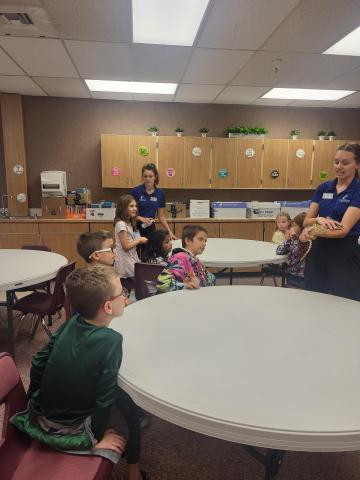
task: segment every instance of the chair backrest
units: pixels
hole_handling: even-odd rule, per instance
[[[145,282],[156,282],[158,276],[162,271],[165,267],[162,265],[142,263],[135,263],[135,296],[137,300],[140,300],[151,296],[148,286]]]
[[[75,261],[69,263],[58,270],[55,280],[55,284],[50,308],[52,312],[59,310],[64,305],[65,301],[65,297],[64,284],[68,275],[75,269]]]
[[[9,353],[0,353],[0,405],[5,404],[2,432],[0,440],[0,453],[1,479],[6,480],[12,478],[14,473],[21,458],[24,454],[30,443],[30,438],[18,431],[9,421],[14,414],[26,409],[27,403],[24,388],[15,364]]]
[[[20,248],[22,249],[31,250],[37,250],[51,252],[51,250],[48,246],[44,245],[36,244],[27,244],[29,245],[24,245]]]

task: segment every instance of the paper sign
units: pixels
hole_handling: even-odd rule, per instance
[[[168,168],[166,171],[166,176],[170,178],[175,176],[175,169],[173,168]]]
[[[25,193],[19,193],[16,198],[19,203],[23,203],[26,202],[26,198],[27,198]]]
[[[273,179],[275,179],[279,177],[279,172],[278,170],[274,170],[270,172],[272,173],[270,174]]]
[[[116,166],[112,168],[111,173],[112,176],[119,176],[121,175],[121,171],[119,167]]]
[[[226,178],[228,175],[228,170],[224,168],[225,169],[220,169],[218,172],[218,176],[221,178]]]
[[[300,159],[304,158],[305,154],[305,153],[304,149],[299,148],[299,149],[296,150],[296,157]]]
[[[253,158],[255,155],[255,151],[252,147],[246,149],[245,154],[247,158]]]
[[[192,155],[195,156],[201,156],[202,151],[200,147],[194,147],[192,150]]]
[[[144,147],[143,145],[138,147],[138,153],[142,156],[148,156],[149,154],[149,148],[145,146]]]
[[[24,173],[24,167],[22,165],[18,164],[16,164],[15,166],[14,164],[13,170],[15,174],[20,175]]]

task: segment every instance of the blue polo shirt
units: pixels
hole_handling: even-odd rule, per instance
[[[153,193],[149,194],[146,191],[144,184],[140,184],[132,189],[130,193],[136,200],[138,205],[138,215],[148,218],[156,218],[157,212],[159,208],[165,208],[165,196],[164,192],[160,189],[156,187]]]
[[[319,216],[324,217],[328,217],[339,222],[341,222],[344,215],[348,207],[355,207],[360,208],[360,183],[358,179],[354,178],[350,185],[345,190],[338,194],[336,191],[337,179],[325,182],[319,186],[315,192],[311,201],[315,203],[319,204]],[[360,235],[360,220],[352,228],[348,234],[348,236]]]

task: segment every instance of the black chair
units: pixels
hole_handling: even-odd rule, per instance
[[[140,300],[146,298],[155,294],[157,279],[158,276],[162,271],[165,267],[163,265],[143,263],[135,263],[135,296],[137,300]]]
[[[20,311],[24,314],[20,317],[20,323],[29,313],[33,315],[33,321],[30,335],[34,336],[40,321],[45,331],[50,338],[52,333],[45,322],[44,317],[60,312],[64,305],[65,299],[64,283],[67,277],[75,268],[75,262],[71,262],[58,270],[55,280],[55,284],[53,293],[40,291],[36,291],[31,294],[16,301],[12,308],[13,310]]]

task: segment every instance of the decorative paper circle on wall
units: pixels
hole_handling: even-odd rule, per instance
[[[220,169],[218,172],[218,177],[223,178],[229,177],[228,176],[228,170],[224,168],[225,169]]]
[[[193,156],[197,156],[197,157],[201,155],[202,151],[200,147],[194,147],[192,150],[192,154]]]
[[[248,158],[253,158],[255,155],[255,150],[252,148],[250,147],[245,150],[245,156]]]
[[[323,170],[319,172],[319,176],[320,180],[324,180],[328,177],[329,173],[327,171]]]
[[[22,165],[18,164],[16,164],[15,166],[14,164],[13,170],[15,174],[20,175],[24,173],[24,167]]]
[[[167,168],[166,172],[166,176],[170,178],[175,176],[175,172],[176,173],[174,168]]]
[[[142,156],[148,156],[150,152],[149,153],[149,148],[143,145],[142,145],[138,147],[138,153]]]
[[[280,174],[278,170],[272,170],[270,174],[271,178],[275,179],[278,178]]]
[[[112,168],[111,173],[112,176],[119,176],[121,175],[121,171],[119,167],[116,166]]]
[[[304,158],[305,154],[305,150],[300,148],[296,150],[296,157],[300,159]]]
[[[19,193],[16,198],[19,203],[23,203],[27,201],[26,200],[27,198],[25,193]]]

